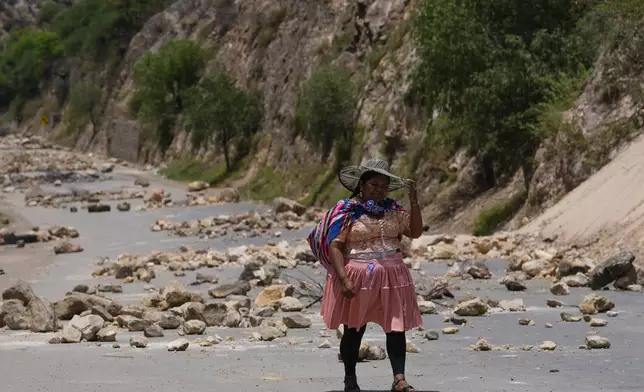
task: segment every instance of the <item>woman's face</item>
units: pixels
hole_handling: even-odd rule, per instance
[[[373,200],[379,203],[385,200],[387,196],[389,188],[389,178],[384,175],[379,174],[370,179],[362,182],[361,185],[362,195],[364,200]]]

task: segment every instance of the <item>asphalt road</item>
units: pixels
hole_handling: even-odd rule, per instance
[[[523,298],[527,312],[495,314],[474,318],[455,335],[441,335],[437,341],[427,341],[421,332],[410,332],[408,336],[422,351],[407,356],[407,379],[420,391],[496,392],[507,391],[545,392],[570,390],[588,392],[641,391],[644,386],[641,364],[644,329],[642,294],[609,291],[602,293],[616,302],[617,318],[607,318],[609,324],[594,331],[612,342],[610,350],[579,350],[591,328],[584,322],[563,323],[558,314],[563,310],[576,314],[576,306],[589,290],[573,289],[572,295],[556,298],[572,306],[565,309],[552,309],[545,306],[546,299],[552,298],[545,282],[530,282],[526,293],[510,293],[495,280],[502,276],[506,264],[500,260],[489,264],[494,277],[488,281],[457,281],[461,288],[454,292],[458,298],[472,293],[482,298],[501,299]],[[329,339],[334,347],[327,349],[317,348],[323,326],[317,307],[312,312],[313,325],[307,330],[289,330],[287,337],[268,343],[246,342],[253,329],[209,328],[206,334],[235,337],[233,341],[205,348],[193,343],[185,352],[169,353],[165,344],[179,337],[176,331],[165,331],[165,337],[151,339],[147,349],[130,348],[128,342],[135,333],[120,333],[117,337],[120,349],[109,344],[86,343],[67,345],[52,345],[45,343],[52,334],[34,334],[27,332],[0,331],[0,376],[2,392],[177,391],[342,391],[342,365],[337,359],[339,341],[332,330]],[[164,232],[154,233],[148,229],[157,217],[173,215],[173,219],[190,219],[223,213],[232,214],[261,207],[250,205],[235,205],[177,208],[139,212],[89,214],[82,210],[75,214],[63,209],[25,207],[21,194],[10,194],[2,203],[9,206],[31,226],[66,225],[79,229],[80,238],[76,241],[86,249],[80,253],[54,256],[50,244],[29,245],[24,249],[7,248],[0,250],[0,267],[8,272],[0,278],[0,289],[7,288],[18,276],[28,280],[38,295],[57,300],[78,283],[97,284],[98,280],[90,277],[98,257],[114,257],[122,253],[146,253],[153,250],[175,250],[181,245],[224,248],[249,243],[262,244],[270,239],[257,238],[244,242],[171,237]],[[364,391],[388,391],[392,383],[388,360],[359,363],[358,369],[359,382]],[[124,286],[124,293],[112,295],[124,303],[136,303],[146,295],[140,282]],[[492,345],[512,345],[517,348],[482,352],[467,350],[480,338],[484,338]],[[448,325],[441,314],[424,316],[424,328],[439,330]],[[384,345],[384,335],[376,326],[370,326],[364,339],[371,344]],[[83,187],[109,187],[132,182],[121,174],[111,183],[87,184]],[[443,275],[447,265],[423,263],[423,269],[432,274]],[[216,272],[222,282],[234,279],[240,270],[227,269]],[[558,344],[555,352],[539,352],[538,345],[547,339]],[[174,277],[161,272],[152,282],[158,288]],[[289,233],[285,229],[283,239],[302,239],[307,230]],[[177,198],[183,191],[181,187],[170,188],[165,181],[162,185]],[[535,320],[535,326],[519,326],[520,317]],[[185,285],[193,280],[195,271],[180,279]],[[531,351],[520,351],[521,345],[535,345]],[[103,277],[99,283],[118,282]],[[311,272],[321,280],[320,270]],[[546,328],[544,323],[553,323],[553,328]],[[133,209],[142,201],[131,202]]]

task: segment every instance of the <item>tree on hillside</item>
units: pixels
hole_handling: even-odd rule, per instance
[[[172,129],[176,120],[176,116],[184,109],[184,101],[186,92],[189,88],[197,83],[205,66],[207,58],[206,53],[195,42],[187,40],[174,40],[161,47],[157,53],[147,53],[135,64],[133,76],[137,90],[135,100],[138,104],[136,111],[142,121],[154,129],[154,133],[159,144],[164,149],[168,147],[172,140]]]
[[[0,61],[0,106],[4,106],[17,97],[24,99],[36,96],[40,91],[41,84],[46,78],[54,62],[62,53],[63,48],[56,34],[49,32],[33,29],[13,31],[7,39],[1,42]]]
[[[253,135],[259,128],[262,117],[262,105],[260,96],[257,92],[250,93],[235,86],[234,82],[225,72],[220,72],[212,77],[206,77],[197,85],[192,88],[188,96],[187,115],[187,125],[191,132],[193,148],[208,147],[211,142],[216,143],[217,147],[221,148],[224,154],[227,170],[231,169],[230,149],[231,143],[236,142],[243,149],[248,146]]]
[[[539,112],[537,106],[543,101],[552,85],[561,74],[576,75],[591,64],[592,59],[583,48],[584,44],[576,33],[576,25],[595,1],[563,0],[537,0],[529,2],[506,0],[491,2],[480,0],[422,0],[414,22],[414,33],[420,59],[411,95],[432,113],[436,110],[447,115],[450,121],[449,139],[456,145],[468,147],[471,153],[479,158],[488,186],[496,185],[498,175],[522,167],[527,185],[531,176],[531,161],[541,138],[534,130]]]
[[[80,83],[73,86],[70,91],[69,105],[67,114],[71,123],[75,126],[78,125],[86,125],[88,120],[92,125],[93,129],[96,130],[97,124],[101,109],[102,95],[101,89],[96,85],[89,83]]]
[[[111,50],[117,48],[115,44],[128,42],[130,38],[140,29],[149,17],[162,10],[172,0],[82,0],[63,10],[57,9],[51,5],[44,9],[43,22],[50,18],[52,30],[58,34],[65,43],[65,49],[68,55],[90,54],[105,62]]]
[[[335,145],[336,148],[336,164],[340,165],[350,157],[354,134],[356,129],[358,100],[357,84],[352,80],[350,70],[335,66],[329,66],[318,70],[302,85],[299,92],[296,106],[295,125],[296,133],[320,148],[324,156],[328,157]]]

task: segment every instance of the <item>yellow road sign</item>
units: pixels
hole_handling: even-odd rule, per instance
[[[41,116],[40,121],[42,125],[47,125],[48,123],[48,117],[46,115],[42,115],[44,116]]]

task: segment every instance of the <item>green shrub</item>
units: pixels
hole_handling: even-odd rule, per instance
[[[491,234],[514,216],[519,211],[526,201],[527,196],[527,192],[524,191],[497,205],[488,209],[482,211],[476,218],[473,231],[473,235],[478,236],[483,236]]]
[[[187,160],[179,160],[171,162],[167,167],[160,171],[164,175],[170,179],[180,181],[204,181],[210,184],[216,183],[225,175],[226,169],[223,164],[214,166],[194,160],[189,159]]]
[[[254,200],[270,203],[275,198],[287,194],[284,184],[285,180],[282,173],[275,171],[272,167],[266,166],[260,170],[251,182],[250,182],[245,190],[250,198]]]
[[[644,70],[644,3],[640,0],[612,0],[610,1],[601,1],[584,19],[580,25],[586,41],[592,43],[591,47],[601,47],[603,52],[600,61],[600,65],[603,69],[602,76],[596,86],[597,92],[604,104],[613,104],[626,95],[630,95],[635,102],[644,99],[644,89],[637,80]]]
[[[148,18],[166,7],[172,0],[83,0],[64,10],[55,14],[51,22],[52,28],[65,42],[66,53],[70,55],[89,54],[104,61],[106,56],[121,43],[127,43],[134,34],[139,31]]]
[[[74,128],[80,128],[87,124],[88,120],[92,125],[95,130],[96,129],[101,110],[102,96],[102,90],[97,86],[90,83],[79,83],[70,88],[69,103],[67,111],[68,121],[69,125]]]
[[[7,39],[1,42],[2,48],[0,55],[0,106],[6,106],[18,96],[27,99],[37,96],[40,92],[41,84],[46,80],[55,60],[59,58],[62,53],[62,46],[56,34],[36,29],[27,29],[12,32]]]
[[[198,46],[195,42],[187,40],[174,40],[161,47],[157,53],[147,53],[139,59],[134,68],[133,76],[136,86],[136,92],[130,104],[130,108],[150,131],[162,149],[167,149],[172,141],[173,137],[172,131],[178,114],[183,111],[185,96],[189,88],[197,83],[205,66],[207,58],[206,52]]]
[[[58,14],[64,10],[64,6],[54,1],[49,1],[42,5],[38,12],[37,17],[37,23],[42,24],[49,24]]]
[[[298,95],[295,119],[295,133],[302,136],[321,150],[324,156],[328,157],[334,146],[336,149],[336,164],[342,164],[351,157],[351,147],[353,143],[357,125],[358,85],[352,79],[350,71],[336,66],[327,66],[315,72],[302,86]]]

